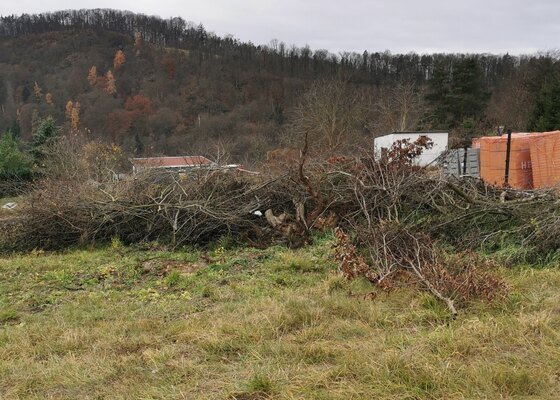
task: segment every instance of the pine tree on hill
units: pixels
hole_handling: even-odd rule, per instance
[[[34,158],[36,163],[42,162],[51,152],[53,147],[59,138],[60,130],[53,118],[50,116],[39,121],[37,129],[33,134],[30,152]]]
[[[529,130],[536,131],[545,131],[560,130],[560,77],[555,77],[557,78],[545,84],[538,95],[529,120]]]
[[[478,120],[482,117],[486,109],[490,94],[486,89],[481,69],[475,58],[469,57],[457,61],[452,64],[449,71],[444,66],[440,65],[435,69],[433,78],[430,82],[430,91],[425,99],[435,107],[429,121],[437,128],[449,129],[457,127],[466,119]]]

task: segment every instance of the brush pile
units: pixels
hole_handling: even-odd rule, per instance
[[[387,158],[379,160],[368,154],[357,157],[333,157],[321,160],[308,158],[307,145],[303,147],[300,158],[280,176],[250,175],[237,172],[199,171],[183,176],[172,172],[139,174],[120,181],[93,179],[91,174],[77,174],[71,165],[56,169],[72,172],[45,178],[34,184],[14,217],[0,220],[0,250],[61,249],[80,244],[107,242],[116,237],[125,243],[156,241],[175,247],[185,245],[204,246],[225,236],[240,244],[262,247],[281,242],[295,249],[311,243],[314,231],[336,228],[336,256],[343,274],[350,279],[360,275],[383,287],[390,287],[406,275],[445,302],[453,314],[457,305],[478,297],[490,300],[506,291],[505,284],[491,274],[492,266],[476,255],[475,251],[499,252],[508,245],[520,249],[505,261],[537,261],[557,256],[560,245],[560,199],[554,191],[523,192],[489,187],[477,180],[445,177],[438,170],[415,167],[412,160],[430,143],[401,143]]]

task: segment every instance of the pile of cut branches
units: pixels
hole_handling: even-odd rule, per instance
[[[203,245],[227,235],[241,243],[257,243],[265,246],[275,234],[259,211],[272,207],[280,211],[291,207],[291,192],[280,186],[282,181],[278,179],[266,181],[248,176],[203,171],[182,179],[178,174],[166,173],[136,175],[127,180],[102,184],[91,181],[53,181],[46,179],[37,184],[26,199],[10,229],[0,242],[5,249],[22,250],[37,248],[50,249],[59,249],[82,243],[106,242],[116,237],[126,243],[157,240],[174,246],[187,245]]]
[[[379,285],[391,286],[391,281],[405,273],[446,303],[452,313],[456,312],[455,305],[476,298],[491,299],[506,290],[504,284],[490,273],[489,267],[473,253],[481,248],[496,250],[507,240],[525,249],[534,257],[546,257],[560,249],[560,199],[554,191],[523,192],[486,186],[480,180],[445,177],[436,169],[416,167],[413,161],[429,143],[398,143],[398,151],[390,151],[388,157],[379,159],[367,153],[357,157],[335,157],[319,160],[308,157],[307,135],[300,156],[283,175],[272,176],[201,170],[184,177],[174,173],[150,173],[135,175],[123,181],[99,182],[91,178],[102,174],[64,174],[45,179],[33,185],[23,204],[10,220],[0,220],[0,250],[59,249],[82,243],[106,242],[115,237],[126,243],[156,240],[173,246],[190,245],[204,246],[226,235],[239,243],[261,247],[280,241],[295,249],[311,243],[313,231],[338,227],[337,256],[344,274],[350,278],[360,274]],[[452,247],[458,256],[454,257],[441,251],[443,247]],[[56,171],[78,171],[68,166]],[[350,232],[351,241],[343,232]]]

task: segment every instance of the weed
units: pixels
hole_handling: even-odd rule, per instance
[[[218,295],[214,287],[213,287],[209,285],[205,285],[207,286],[203,286],[201,291],[200,293],[203,298],[211,299],[214,300],[218,300]]]
[[[342,291],[348,287],[348,282],[344,277],[339,274],[335,274],[333,273],[328,276],[324,281],[327,294],[331,294]]]
[[[233,397],[236,399],[264,399],[268,398],[273,394],[274,390],[274,386],[272,381],[269,376],[263,373],[259,372],[252,375],[243,386],[243,391]]]
[[[165,281],[165,286],[170,288],[177,287],[179,286],[183,279],[181,278],[183,278],[182,274],[178,271],[172,271],[172,272],[168,274],[165,278],[164,283]]]
[[[313,257],[301,256],[299,254],[283,253],[280,258],[271,264],[272,270],[277,272],[282,271],[288,271],[298,273],[309,273],[325,271],[325,265],[319,260]]]
[[[114,236],[111,240],[111,249],[114,250],[120,250],[123,248],[123,244],[119,237]]]
[[[0,326],[3,324],[17,321],[19,319],[16,310],[10,308],[6,308],[2,307],[1,309],[0,307]]]

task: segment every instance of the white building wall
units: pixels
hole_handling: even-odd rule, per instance
[[[394,133],[382,136],[374,139],[374,145],[376,157],[380,157],[382,148],[390,148],[394,142],[404,139],[408,139],[412,142],[416,141],[421,136],[427,136],[435,143],[431,149],[425,149],[423,152],[415,161],[416,165],[424,166],[431,163],[444,152],[447,150],[448,144],[448,133],[436,132],[404,132],[402,133]]]

